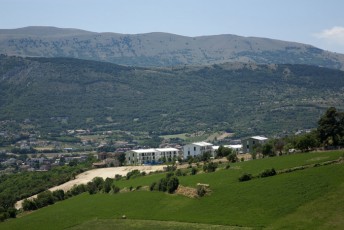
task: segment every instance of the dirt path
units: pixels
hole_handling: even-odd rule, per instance
[[[61,189],[65,191],[65,192],[71,189],[74,185],[85,184],[93,179],[93,178],[98,177],[102,177],[103,179],[110,178],[114,178],[116,174],[118,174],[124,176],[129,172],[136,169],[148,173],[156,171],[163,170],[163,167],[167,167],[164,165],[158,165],[154,166],[125,166],[121,167],[105,168],[95,169],[84,172],[76,176],[76,179],[72,180],[60,185],[53,187],[48,190],[53,191]],[[22,206],[23,200],[20,200],[15,204],[15,208],[18,209],[22,208]],[[35,195],[30,197],[27,199],[32,199],[37,197],[37,195]]]

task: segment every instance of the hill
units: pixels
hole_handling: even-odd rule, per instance
[[[223,35],[188,37],[165,33],[152,33],[131,35],[127,34],[107,33],[97,33],[74,29],[65,29],[50,27],[28,27],[17,29],[0,29],[0,50],[2,54],[22,56],[41,57],[67,57],[103,61],[132,66],[163,66],[215,64],[229,62],[255,62],[259,64],[307,64],[339,69],[344,69],[344,55],[325,51],[312,46],[293,42],[289,42],[264,38],[248,37],[242,37],[234,35]]]
[[[40,129],[52,132],[75,128],[139,130],[170,134],[209,129],[220,130],[232,130],[240,134],[268,134],[314,127],[321,114],[330,106],[335,106],[339,109],[343,109],[344,72],[336,70],[304,65],[262,65],[235,63],[196,67],[166,68],[138,68],[121,66],[109,63],[63,58],[27,58],[0,56],[0,120],[29,121]]]
[[[343,196],[344,186],[343,182],[344,170],[342,163],[330,164],[326,163],[343,155],[341,151],[298,154],[237,163],[231,163],[229,169],[225,169],[225,164],[220,165],[220,169],[213,173],[202,173],[178,177],[181,185],[195,188],[197,183],[205,183],[210,185],[211,193],[201,198],[190,198],[180,195],[146,191],[144,189],[130,192],[122,192],[118,194],[99,194],[95,195],[83,194],[55,204],[18,218],[0,224],[1,229],[20,229],[24,227],[32,229],[43,229],[47,226],[52,229],[111,229],[115,226],[127,226],[122,229],[140,229],[147,224],[152,229],[161,229],[166,226],[173,230],[173,223],[179,229],[186,229],[189,223],[201,223],[202,229],[213,229],[210,225],[216,225],[220,230],[222,225],[224,230],[226,226],[237,226],[231,228],[236,229],[243,227],[258,229],[341,229],[343,222]],[[124,179],[115,182],[116,186],[123,188],[149,185],[154,181],[165,176],[164,174],[154,174],[128,180]],[[253,175],[257,175],[266,169],[274,168],[279,171],[301,166],[305,166],[303,170],[298,170],[279,174],[275,176],[263,178],[257,178],[244,182],[239,182],[237,178],[245,172]],[[122,215],[126,215],[128,219],[121,220]]]

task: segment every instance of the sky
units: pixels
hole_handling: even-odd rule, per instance
[[[10,29],[31,26],[51,26],[63,28],[76,28],[96,32],[110,32],[132,34],[155,32],[165,32],[188,36],[216,35],[221,34],[233,34],[243,36],[263,37],[309,44],[327,50],[344,54],[344,0],[0,0],[0,29]]]

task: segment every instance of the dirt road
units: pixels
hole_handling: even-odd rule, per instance
[[[103,179],[110,178],[114,178],[116,174],[118,174],[124,176],[129,172],[136,169],[147,173],[156,171],[163,170],[164,165],[158,165],[154,166],[127,166],[119,167],[103,168],[90,170],[82,173],[76,176],[76,179],[67,182],[58,186],[53,187],[48,190],[53,191],[61,189],[65,191],[65,192],[71,189],[74,185],[85,184],[93,179],[93,178],[98,177],[102,177]],[[23,200],[19,200],[15,205],[15,208],[18,209],[22,208],[22,204]],[[30,197],[27,199],[32,199],[37,197],[37,195],[35,195]]]

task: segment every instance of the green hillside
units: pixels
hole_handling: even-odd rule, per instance
[[[113,195],[107,194],[99,194],[95,195],[83,194],[55,204],[18,218],[9,220],[0,224],[0,229],[47,229],[63,229],[67,228],[76,229],[111,229],[117,227],[123,229],[140,229],[146,225],[154,229],[164,228],[169,229],[181,229],[192,228],[192,223],[202,223],[200,229],[221,229],[219,225],[243,227],[258,229],[264,228],[279,229],[341,229],[344,223],[342,217],[344,213],[343,205],[344,199],[342,195],[344,191],[344,168],[342,163],[328,164],[322,163],[343,157],[343,151],[336,151],[332,152],[321,152],[284,156],[231,164],[229,169],[219,169],[214,173],[202,173],[192,176],[179,176],[180,185],[195,187],[197,182],[210,184],[211,194],[201,198],[190,198],[179,195],[173,195],[160,192],[140,191],[126,192]],[[284,169],[308,165],[312,167],[264,178],[257,178],[244,182],[239,182],[237,178],[245,172],[257,175],[264,170],[273,167],[278,171]],[[163,174],[155,174],[129,180],[116,182],[119,187],[142,185],[148,185],[159,177],[163,177]],[[127,220],[121,220],[122,215],[126,215]],[[208,225],[218,225],[213,228]]]
[[[261,65],[236,63],[198,67],[160,68],[140,68],[119,66],[114,64],[65,58],[29,58],[9,57],[1,55],[0,60],[0,120],[15,120],[22,123],[26,118],[39,129],[49,132],[57,132],[68,129],[77,128],[150,131],[160,134],[169,134],[203,130],[230,130],[242,135],[253,134],[272,134],[314,127],[321,114],[331,105],[343,109],[344,72],[336,70],[304,65]]]

